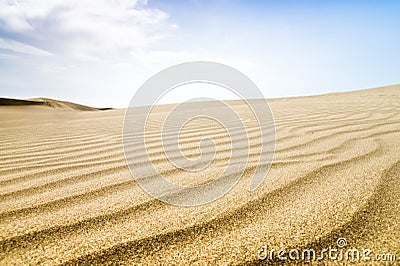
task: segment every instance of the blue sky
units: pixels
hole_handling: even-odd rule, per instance
[[[352,90],[400,83],[400,1],[250,1],[222,0],[211,1],[199,0],[186,1],[74,0],[0,0],[0,96],[24,98],[41,96],[62,99],[97,106],[126,107],[137,88],[147,79],[164,68],[179,63],[197,60],[217,61],[236,68],[251,78],[267,97],[279,97],[316,94],[328,92]],[[168,101],[179,101],[198,90],[191,86],[170,97]],[[213,89],[203,92],[212,93]],[[223,93],[218,96],[225,97]]]

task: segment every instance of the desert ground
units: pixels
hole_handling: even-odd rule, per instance
[[[259,264],[258,250],[266,245],[271,248],[313,248],[317,250],[336,245],[337,238],[346,238],[349,247],[367,248],[376,253],[394,253],[400,258],[400,85],[379,88],[304,97],[270,99],[269,103],[275,120],[276,134],[276,150],[270,171],[261,186],[251,193],[248,189],[253,170],[258,161],[260,145],[257,124],[243,102],[235,101],[230,102],[243,117],[249,134],[240,138],[249,139],[251,152],[246,171],[236,186],[224,196],[211,203],[196,207],[173,206],[153,198],[141,189],[131,175],[126,163],[122,141],[124,109],[99,110],[52,100],[34,99],[25,102],[1,100],[0,111],[0,265],[66,264],[173,264],[184,265]],[[180,136],[183,152],[188,158],[199,156],[198,141],[203,137],[215,137],[217,152],[215,161],[202,174],[188,174],[175,168],[163,156],[163,144],[159,134],[162,120],[172,105],[157,107],[149,123],[149,154],[157,169],[175,182],[187,184],[200,184],[216,178],[228,163],[229,151],[228,136],[218,125],[204,119],[187,125]],[[136,158],[140,161],[144,155],[139,153]],[[204,102],[203,109],[211,103]]]

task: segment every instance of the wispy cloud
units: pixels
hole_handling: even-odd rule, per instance
[[[6,50],[19,53],[32,55],[47,56],[52,54],[48,52],[37,48],[33,46],[22,43],[12,40],[0,38],[0,49],[2,50]]]
[[[143,49],[156,40],[163,38],[169,30],[173,30],[177,26],[168,21],[168,14],[160,10],[148,8],[146,1],[115,0],[89,0],[85,1],[75,0],[66,1],[56,0],[0,0],[0,29],[3,34],[3,41],[2,45],[9,49],[19,52],[34,53],[38,55],[44,55],[49,53],[57,55],[70,56],[86,59],[92,59],[106,57],[114,58],[124,57],[136,49]],[[8,38],[18,42],[17,49],[12,49],[11,41],[4,41]]]

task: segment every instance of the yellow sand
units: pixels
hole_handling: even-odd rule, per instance
[[[250,141],[253,145],[248,170],[237,186],[226,195],[213,203],[199,207],[190,208],[174,207],[151,198],[134,181],[125,162],[122,145],[122,129],[125,110],[91,111],[76,111],[55,109],[48,106],[0,106],[0,265],[76,263],[177,264],[223,264],[258,263],[257,250],[265,245],[274,248],[310,247],[320,249],[336,245],[337,238],[346,238],[349,246],[369,248],[375,253],[395,253],[400,257],[400,85],[374,89],[309,97],[274,99],[269,102],[275,118],[277,139],[276,153],[271,170],[261,187],[253,192],[248,192],[249,182],[257,157],[257,134],[250,135]],[[168,178],[177,182],[203,183],[216,177],[227,163],[227,135],[215,124],[200,120],[184,128],[182,135],[184,154],[194,158],[199,155],[198,144],[200,137],[218,135],[216,139],[218,153],[216,163],[202,175],[190,176],[181,171],[175,171],[165,158],[156,161],[156,168],[168,172]],[[153,159],[159,158],[163,147],[158,144],[160,121],[170,107],[162,105],[153,119],[150,151]],[[248,130],[257,132],[256,123],[248,113],[246,125]],[[246,116],[246,109],[240,101],[231,103]]]

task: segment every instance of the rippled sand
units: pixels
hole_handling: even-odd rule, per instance
[[[48,106],[0,106],[0,265],[37,264],[115,263],[138,264],[225,264],[258,263],[257,250],[265,245],[275,249],[292,247],[321,249],[336,244],[337,238],[346,238],[349,246],[369,248],[376,253],[396,253],[400,259],[400,85],[374,89],[309,97],[274,99],[269,102],[275,118],[277,139],[275,156],[270,172],[260,188],[253,192],[248,191],[251,175],[258,158],[257,124],[241,102],[231,102],[245,118],[252,151],[247,170],[237,186],[226,195],[213,203],[199,207],[189,208],[171,206],[150,197],[135,183],[126,165],[122,144],[122,129],[125,110],[89,111],[58,110]],[[161,118],[168,112],[170,106],[161,106],[152,120],[149,151],[158,169],[173,181],[197,184],[215,178],[228,162],[229,150],[227,144],[228,137],[217,125],[202,120],[187,126],[181,136],[184,154],[189,157],[199,156],[198,141],[203,136],[215,137],[218,154],[214,165],[202,175],[186,176],[184,172],[174,169],[162,155],[159,132]]]

